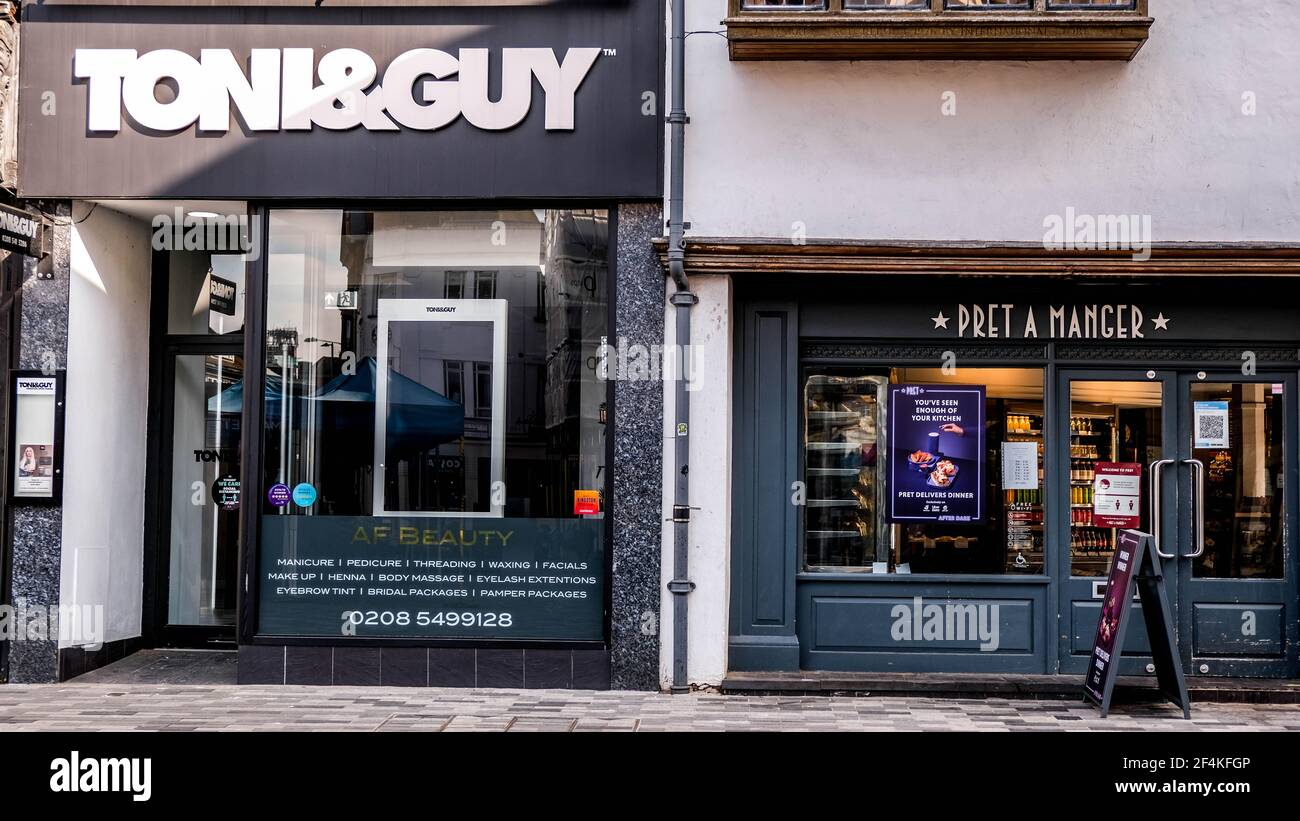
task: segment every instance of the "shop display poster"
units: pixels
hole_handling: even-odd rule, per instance
[[[1038,446],[1036,442],[1027,442],[1003,442],[1002,447],[1002,488],[1010,490],[1038,490]]]
[[[980,521],[985,483],[985,386],[896,384],[888,387],[888,486],[889,520],[895,522],[934,522],[964,523]]]
[[[1138,463],[1097,462],[1094,467],[1093,510],[1093,524],[1099,527],[1136,529],[1141,526],[1141,495],[1142,465]]]

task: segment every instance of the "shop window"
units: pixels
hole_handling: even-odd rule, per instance
[[[352,626],[360,636],[599,640],[603,637],[605,430],[601,411],[609,386],[581,363],[593,359],[607,335],[608,225],[604,210],[538,210],[508,211],[393,211],[273,210],[269,214],[264,388],[263,487],[248,497],[261,507],[259,631],[274,635],[336,635],[340,614],[375,613]],[[390,560],[401,572],[354,579],[344,573],[330,586],[285,584],[280,576],[307,555],[344,567],[351,561]],[[471,583],[461,573],[466,566],[480,571]],[[324,350],[306,339],[331,340]],[[467,259],[487,267],[461,267]]]
[[[949,375],[943,369],[899,368],[870,372],[824,368],[807,374],[804,383],[804,482],[804,562],[805,570],[905,574],[1038,574],[1044,570],[1044,474],[1043,373],[1042,369],[962,368]],[[895,389],[934,397],[903,403],[894,399]],[[948,387],[963,394],[960,400],[948,400]],[[918,414],[917,408],[937,409]]]
[[[725,23],[732,60],[795,59],[1091,59],[1130,60],[1142,46],[1153,22],[1147,12],[1147,0],[825,0],[816,3],[793,0],[732,0]]]

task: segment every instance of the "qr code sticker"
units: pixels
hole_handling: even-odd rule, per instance
[[[1225,418],[1218,415],[1206,415],[1198,417],[1196,437],[1198,440],[1221,441],[1226,438],[1224,426]]]

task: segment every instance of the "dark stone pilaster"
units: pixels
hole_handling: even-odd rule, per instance
[[[613,535],[611,680],[612,689],[658,690],[661,569],[663,409],[663,383],[655,380],[621,381],[615,383],[614,414],[615,436],[611,502]],[[616,317],[610,345],[625,339],[627,345],[663,345],[664,339],[665,279],[651,240],[663,234],[663,214],[659,204],[620,204],[617,216]]]
[[[66,368],[70,269],[71,203],[43,203],[43,210],[54,218],[52,256],[42,268],[34,259],[25,260],[16,348],[18,369],[53,370]],[[61,506],[21,504],[12,505],[11,550],[11,603],[29,608],[55,608],[60,603],[62,514]],[[57,635],[35,640],[24,639],[10,642],[9,681],[16,683],[58,682],[59,678],[59,659]],[[43,278],[37,269],[52,272],[52,278]]]

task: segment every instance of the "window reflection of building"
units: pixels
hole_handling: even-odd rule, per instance
[[[390,328],[386,367],[464,408],[463,432],[456,440],[402,451],[400,465],[386,468],[387,481],[402,483],[395,492],[411,510],[444,510],[453,496],[458,510],[485,510],[489,491],[490,420],[494,411],[505,413],[505,515],[571,515],[573,489],[601,487],[604,441],[600,412],[606,389],[589,366],[606,331],[607,219],[604,212],[541,211],[415,212],[276,211],[272,213],[268,270],[268,328],[267,368],[288,384],[284,403],[274,400],[272,378],[268,372],[267,430],[275,430],[274,414],[294,417],[286,436],[267,434],[268,453],[283,439],[286,454],[267,459],[268,472],[283,468],[295,475],[268,479],[289,484],[306,480],[320,488],[319,513],[370,513],[373,456],[364,451],[374,438],[373,395],[365,412],[317,396],[353,369],[373,368],[378,355],[378,300],[401,299],[496,299],[508,302],[504,397],[493,396],[493,351],[487,337],[463,323],[430,321],[413,331]],[[356,310],[329,307],[332,295],[355,290]]]

